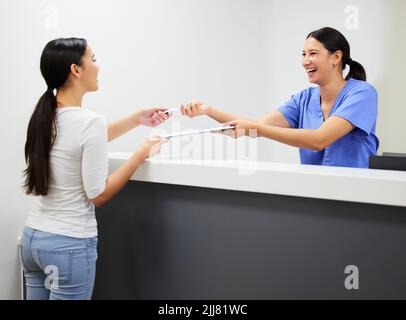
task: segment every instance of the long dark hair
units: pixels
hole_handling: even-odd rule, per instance
[[[339,50],[342,52],[342,70],[345,70],[347,64],[351,69],[346,77],[346,81],[352,78],[359,80],[366,81],[366,72],[363,66],[359,63],[351,59],[350,50],[350,46],[347,40],[342,33],[335,29],[329,27],[325,27],[318,30],[312,32],[308,35],[306,39],[311,37],[317,40],[324,45],[324,46],[331,54]]]
[[[27,167],[24,171],[25,178],[24,187],[26,194],[40,195],[45,196],[48,192],[50,176],[50,152],[56,138],[56,115],[57,101],[53,91],[64,85],[70,73],[71,64],[81,65],[83,55],[87,47],[87,40],[79,38],[63,38],[49,41],[42,52],[40,63],[40,67],[42,75],[47,85],[47,91],[41,96],[29,121],[25,146],[25,159]]]

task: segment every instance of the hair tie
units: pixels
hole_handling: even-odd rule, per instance
[[[349,57],[348,62],[349,65],[353,64],[353,60]]]
[[[45,92],[49,92],[52,93],[55,97],[56,95],[55,89],[56,91],[56,89],[51,87],[47,87],[47,91]]]

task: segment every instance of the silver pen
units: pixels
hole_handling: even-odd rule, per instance
[[[163,113],[167,113],[167,114],[176,112],[180,112],[180,107],[174,107],[176,108],[171,108],[164,111],[163,112]]]

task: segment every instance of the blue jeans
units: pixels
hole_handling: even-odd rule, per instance
[[[25,226],[20,243],[20,256],[25,278],[26,286],[26,300],[39,300],[80,299],[91,299],[94,284],[97,255],[97,237],[89,238],[76,238],[40,231]]]

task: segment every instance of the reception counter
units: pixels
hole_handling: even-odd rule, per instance
[[[99,227],[99,253],[94,298],[161,299],[406,299],[406,172],[311,166],[261,162],[169,161],[158,156],[143,164],[120,194],[103,207],[96,210]],[[129,158],[129,154],[110,154],[109,166],[111,173]]]

